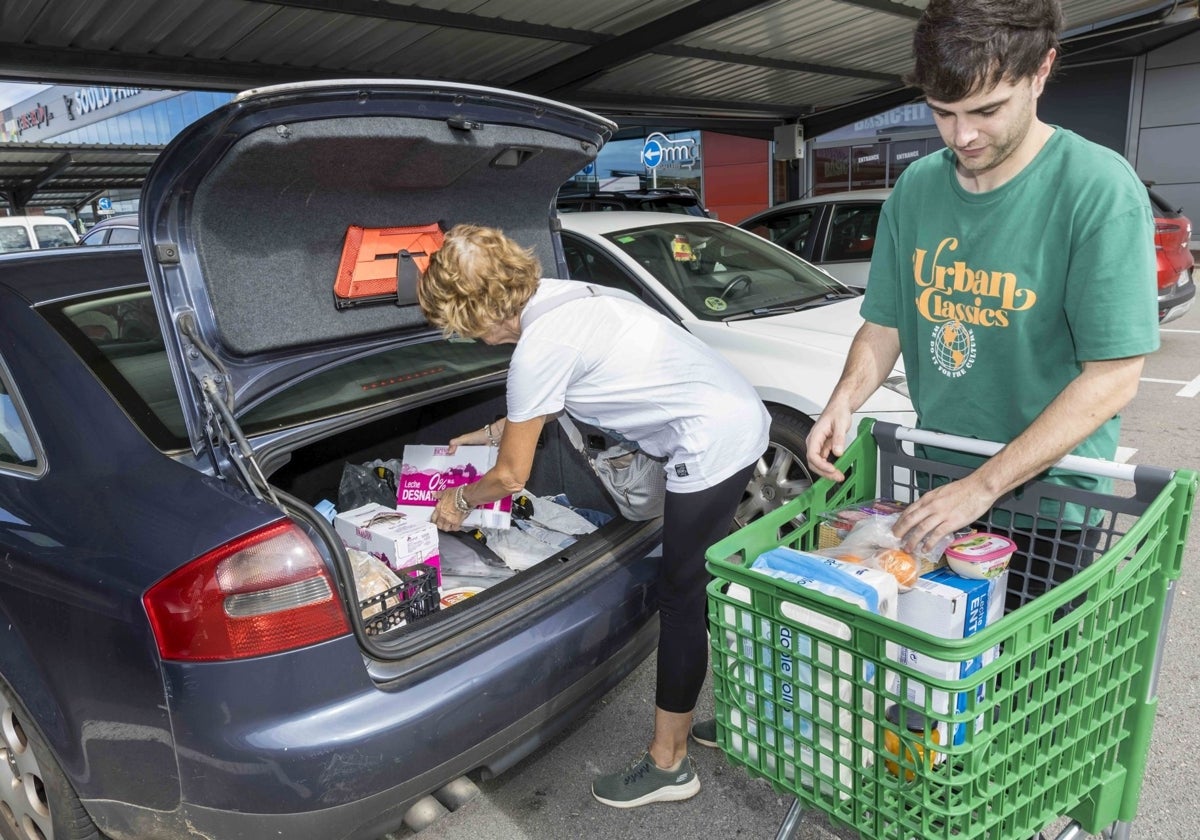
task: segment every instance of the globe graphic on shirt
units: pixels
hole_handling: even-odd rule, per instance
[[[958,376],[965,372],[974,362],[975,349],[974,338],[971,332],[960,321],[949,321],[936,326],[932,337],[930,349],[935,365],[947,376]]]

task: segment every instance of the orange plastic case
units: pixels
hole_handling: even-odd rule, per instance
[[[443,241],[443,226],[437,222],[425,225],[382,228],[348,226],[334,287],[335,306],[340,309],[364,304],[381,303],[411,304],[416,302],[416,283],[428,266],[430,255],[440,247]]]

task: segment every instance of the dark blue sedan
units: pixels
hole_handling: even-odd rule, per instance
[[[406,443],[440,443],[503,414],[507,349],[445,338],[427,326],[402,287],[385,305],[338,307],[332,289],[346,228],[467,221],[496,225],[532,244],[546,266],[563,266],[549,211],[557,185],[590,160],[612,131],[611,122],[545,100],[466,86],[360,82],[285,86],[245,94],[185,131],[160,157],[142,193],[141,244],[0,257],[0,753],[0,835],[7,837],[109,838],[375,838],[398,827],[411,804],[466,772],[501,773],[556,733],[631,671],[658,639],[653,579],[659,522],[631,523],[619,518],[468,600],[380,632],[370,626],[345,548],[315,504],[336,497],[345,465],[399,457]],[[571,445],[548,431],[528,487],[536,495],[564,493],[578,506],[616,513]]]

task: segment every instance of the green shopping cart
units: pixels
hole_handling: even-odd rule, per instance
[[[705,555],[713,579],[708,591],[718,743],[730,761],[796,798],[776,839],[791,838],[805,810],[818,810],[868,840],[1024,840],[1063,816],[1070,821],[1060,840],[1085,832],[1127,840],[1137,808],[1157,705],[1156,687],[1163,644],[1198,483],[1198,473],[1067,457],[1055,469],[1116,479],[1115,493],[1099,493],[1042,481],[1031,482],[1001,498],[979,524],[981,531],[1037,537],[1049,588],[976,634],[957,639],[935,637],[811,588],[752,572],[748,567],[762,553],[781,546],[810,551],[817,549],[821,513],[883,497],[909,502],[927,487],[968,474],[969,468],[933,459],[928,452],[991,455],[998,445],[867,421],[839,463],[845,482],[818,481],[804,494],[715,544]],[[1074,545],[1081,522],[1095,551],[1091,564],[1054,586],[1053,569],[1061,546]],[[967,676],[946,679],[915,668],[896,656],[901,649],[949,663],[976,663]]]

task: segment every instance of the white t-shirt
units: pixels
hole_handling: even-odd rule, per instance
[[[729,362],[689,333],[641,303],[606,294],[572,300],[545,312],[523,327],[511,361],[507,381],[507,416],[516,423],[565,410],[575,419],[619,434],[653,456],[666,458],[667,486],[671,492],[694,492],[714,486],[756,460],[767,448],[770,418],[755,390]],[[526,308],[581,286],[575,281],[544,278]]]

